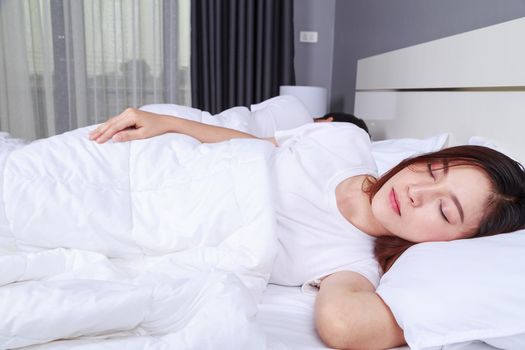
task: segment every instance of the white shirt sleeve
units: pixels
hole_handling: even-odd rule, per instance
[[[344,146],[353,144],[356,139],[363,138],[368,143],[370,143],[369,136],[364,130],[353,124],[342,122],[327,122],[325,123],[309,123],[293,129],[283,130],[276,131],[274,136],[280,147],[281,146],[285,146],[290,143],[298,141],[307,137],[318,140],[320,142],[328,148],[333,148],[342,145],[341,141],[345,141]],[[336,135],[343,135],[343,139],[341,139]]]
[[[299,152],[311,159],[312,162],[318,162],[317,166],[321,165],[325,162],[327,158],[332,159],[342,169],[357,166],[369,169],[376,169],[375,162],[372,157],[370,149],[371,145],[369,136],[365,131],[355,125],[350,123],[333,122],[331,123],[310,123],[294,129],[277,131],[274,137],[279,147],[282,151]],[[331,176],[336,174],[325,174],[324,176]]]
[[[352,264],[351,266],[339,268],[324,274],[316,278],[306,281],[301,287],[302,291],[307,294],[314,294],[318,292],[321,280],[325,277],[337,272],[345,271],[349,271],[358,273],[364,277],[372,284],[374,288],[377,288],[382,274],[381,273],[379,265],[375,259],[366,259],[369,261],[363,261],[358,264]]]
[[[296,128],[302,125],[313,123],[313,119],[307,109],[301,101],[294,96],[278,96],[264,101],[258,104],[255,104],[250,107],[251,111],[250,127],[253,134],[259,137],[272,137],[277,130],[286,130]]]

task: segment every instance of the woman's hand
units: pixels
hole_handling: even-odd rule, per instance
[[[110,119],[106,122],[100,125],[88,135],[90,139],[99,143],[103,143],[111,139],[118,142],[149,138],[169,132],[184,134],[193,137],[203,143],[208,143],[219,142],[236,138],[258,138],[254,136],[237,130],[210,125],[195,121],[173,116],[160,115],[131,108],[128,108],[119,115]],[[267,140],[277,145],[275,139],[272,138]]]
[[[169,131],[166,119],[170,117],[147,112],[132,108],[128,108],[117,116],[111,118],[107,121],[99,126],[89,134],[89,139],[101,144],[111,139],[120,142],[148,138],[163,134]]]

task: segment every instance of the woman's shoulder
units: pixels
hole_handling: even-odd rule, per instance
[[[299,142],[315,142],[321,145],[326,145],[330,147],[354,147],[354,145],[362,145],[365,149],[370,150],[370,139],[366,131],[352,124],[348,123],[332,122],[334,123],[309,123],[296,128],[276,131],[275,137],[281,146],[284,146],[287,142],[293,144]]]

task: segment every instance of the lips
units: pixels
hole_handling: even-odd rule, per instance
[[[395,191],[396,190],[392,189],[389,195],[390,204],[395,213],[400,216],[401,215],[400,210],[399,202]]]

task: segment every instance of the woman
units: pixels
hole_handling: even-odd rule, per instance
[[[319,288],[316,300],[316,324],[318,332],[327,345],[338,348],[389,348],[405,343],[402,332],[389,309],[375,292],[381,269],[385,272],[400,254],[412,243],[431,241],[445,241],[508,232],[521,228],[525,220],[525,172],[520,164],[497,152],[483,147],[467,146],[456,147],[404,161],[376,181],[374,166],[368,147],[368,134],[354,126],[335,123],[320,123],[328,125],[311,124],[291,131],[277,132],[275,138],[266,139],[279,147],[274,166],[277,176],[278,236],[281,244],[270,283],[315,285]],[[234,138],[256,138],[246,133],[168,116],[129,109],[91,131],[90,138],[98,143],[142,139],[170,132],[187,134],[203,142],[218,142]],[[330,261],[317,260],[316,250],[329,251]],[[335,264],[348,258],[348,263]]]

